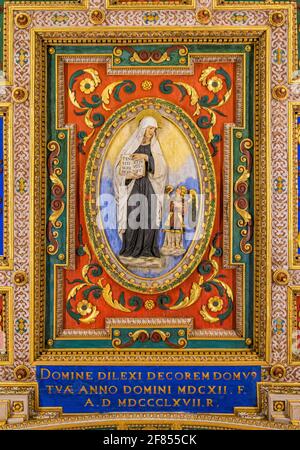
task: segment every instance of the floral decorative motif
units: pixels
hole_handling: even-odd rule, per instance
[[[276,64],[280,64],[278,65],[285,64],[287,60],[286,55],[286,51],[280,48],[278,48],[273,50],[273,62]]]
[[[208,309],[213,312],[217,312],[222,310],[223,308],[223,301],[220,297],[216,296],[212,297],[208,300]]]
[[[240,144],[240,150],[243,155],[241,158],[241,161],[246,163],[246,166],[239,165],[237,171],[242,174],[235,183],[234,190],[238,197],[234,202],[234,205],[237,212],[242,218],[238,222],[238,226],[242,228],[241,232],[242,238],[240,244],[240,248],[242,252],[247,254],[252,252],[252,246],[249,241],[252,239],[253,231],[253,224],[252,217],[248,210],[249,206],[248,201],[246,197],[248,190],[248,182],[251,173],[253,160],[250,150],[253,146],[252,140],[248,139],[244,139]]]
[[[277,177],[274,181],[275,186],[274,189],[278,194],[282,194],[286,189],[284,185],[285,185],[285,180],[281,177]]]
[[[93,305],[86,300],[81,300],[77,305],[77,309],[78,313],[82,315],[83,316],[88,315],[92,312],[93,308]]]
[[[100,314],[96,307],[86,300],[81,300],[77,305],[77,312],[82,316],[84,316],[79,319],[81,323],[90,323],[95,322],[96,317]]]
[[[22,401],[13,401],[12,404],[12,411],[15,413],[19,413],[24,411],[24,402]]]
[[[120,96],[120,92],[123,87],[126,93],[131,93],[135,91],[136,87],[132,81],[126,80],[114,82],[106,86],[100,95],[93,95],[91,99],[88,100],[84,98],[80,101],[77,101],[75,85],[81,76],[88,74],[90,78],[86,77],[79,82],[79,89],[83,94],[88,95],[92,94],[102,82],[97,71],[91,68],[77,70],[70,78],[68,92],[70,101],[76,108],[75,113],[78,115],[85,115],[85,124],[91,131],[88,135],[85,131],[81,131],[77,134],[80,140],[79,147],[79,152],[86,154],[83,150],[89,140],[93,135],[96,129],[103,125],[105,117],[99,112],[93,114],[94,110],[101,107],[106,111],[109,111],[110,96],[112,95],[116,101],[121,102]]]
[[[17,57],[16,61],[17,63],[20,67],[24,67],[29,61],[28,56],[28,52],[23,49],[20,49],[17,53],[16,55]]]
[[[247,21],[247,17],[248,17],[246,13],[239,13],[235,12],[237,13],[233,13],[231,17],[231,21],[234,23],[243,23],[243,24]]]
[[[27,182],[23,177],[18,180],[17,181],[17,192],[20,192],[18,193],[23,194],[27,192]]]
[[[273,333],[276,334],[281,335],[285,330],[285,320],[280,318],[277,318],[273,320]]]
[[[19,318],[16,322],[16,331],[21,335],[22,335],[27,332],[27,326],[26,328],[27,320],[23,319],[24,318]]]
[[[277,412],[281,412],[285,411],[285,401],[274,401],[273,404],[273,410]]]
[[[78,323],[89,323],[94,322],[99,313],[96,306],[92,304],[89,299],[92,293],[94,300],[104,299],[105,303],[114,309],[119,311],[128,313],[137,311],[142,308],[143,302],[141,298],[135,295],[127,300],[129,306],[135,309],[125,306],[125,299],[124,292],[121,293],[118,300],[114,299],[110,283],[103,284],[103,278],[99,278],[103,272],[102,267],[98,264],[92,262],[92,257],[89,249],[87,245],[82,242],[82,226],[80,226],[78,235],[79,245],[76,252],[80,257],[88,256],[88,263],[83,266],[81,274],[82,278],[78,278],[71,281],[67,280],[69,284],[76,284],[70,291],[67,298],[66,307],[68,314]],[[74,300],[77,301],[79,296],[79,300],[75,310],[72,304]]]
[[[63,199],[65,193],[65,189],[63,184],[60,178],[59,178],[62,173],[62,169],[57,166],[59,162],[58,156],[60,152],[60,145],[55,141],[50,141],[47,146],[50,153],[48,160],[48,172],[52,185],[51,191],[53,198],[51,202],[51,207],[52,213],[49,218],[47,226],[47,238],[50,243],[47,248],[47,252],[51,255],[57,254],[58,248],[58,243],[57,239],[58,235],[58,231],[53,229],[58,229],[62,227],[62,222],[58,220],[64,210],[65,206]]]
[[[169,310],[180,310],[191,306],[199,300],[203,289],[207,292],[210,292],[213,288],[217,289],[219,296],[214,296],[208,299],[207,306],[203,305],[200,312],[204,320],[211,323],[220,322],[222,323],[231,313],[233,309],[233,294],[229,285],[220,279],[223,275],[219,275],[219,266],[217,262],[213,257],[220,257],[222,254],[222,249],[216,247],[216,242],[220,233],[217,233],[213,238],[208,260],[201,263],[198,268],[199,276],[199,282],[193,282],[190,292],[187,296],[180,290],[178,298],[174,305],[168,306],[171,301],[170,297],[165,294],[160,295],[157,300],[157,303],[160,309]],[[215,317],[210,315],[207,308],[212,312],[218,312],[224,310],[224,306],[226,310],[219,314]],[[204,276],[210,273],[213,268],[212,273],[208,279],[204,279]],[[224,301],[223,297],[227,298],[227,307]]]
[[[211,92],[216,93],[218,92],[222,89],[223,85],[223,84],[222,80],[218,77],[212,77],[212,78],[208,80],[207,85],[208,90],[213,91]]]
[[[167,332],[157,329],[150,331],[142,329],[143,330],[138,330],[133,332],[129,332],[127,337],[131,338],[126,342],[122,342],[122,339],[118,337],[118,338],[113,339],[112,343],[115,348],[128,348],[133,346],[134,344],[139,342],[143,344],[150,341],[151,343],[158,344],[163,342],[166,346],[177,349],[184,348],[187,344],[187,340],[180,336],[176,344],[170,340],[170,332]]]
[[[86,78],[80,82],[80,88],[81,92],[86,93],[84,94],[89,94],[95,91],[96,85],[95,86],[95,81],[88,78]]]
[[[213,151],[212,156],[215,156],[217,152],[217,143],[221,141],[221,136],[217,134],[214,134],[213,129],[217,121],[217,114],[224,116],[226,115],[218,109],[226,103],[227,103],[232,93],[232,84],[229,74],[222,68],[217,69],[213,67],[209,67],[203,70],[199,78],[199,83],[209,91],[214,93],[214,97],[210,100],[207,95],[200,95],[195,88],[188,84],[183,82],[174,82],[171,80],[164,80],[160,85],[161,92],[165,94],[172,94],[174,85],[180,90],[182,102],[187,95],[190,99],[190,105],[195,107],[194,116],[200,116],[197,120],[197,124],[200,128],[209,130],[208,143],[212,145]],[[223,94],[220,99],[217,94],[217,93],[223,90]],[[226,91],[224,93],[223,84],[223,78],[225,82]],[[200,114],[203,109],[205,114],[201,115]]]
[[[157,23],[159,19],[159,15],[158,12],[154,12],[154,11],[152,12],[146,12],[143,16],[142,18],[145,24],[153,24]]]
[[[142,89],[145,91],[151,90],[153,86],[153,83],[149,80],[144,80],[141,84]]]
[[[146,300],[144,304],[145,309],[150,311],[151,310],[155,308],[155,302],[152,300]]]
[[[68,20],[68,15],[66,14],[59,14],[56,12],[51,18],[51,19],[54,24],[61,23],[65,24]]]

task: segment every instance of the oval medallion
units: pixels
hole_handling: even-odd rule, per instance
[[[85,216],[89,236],[95,252],[104,268],[113,279],[124,287],[137,292],[153,293],[167,291],[182,283],[198,266],[208,245],[214,222],[216,203],[216,183],[213,162],[205,140],[194,122],[180,107],[155,97],[132,102],[121,108],[108,119],[96,138],[88,159],[85,176]]]

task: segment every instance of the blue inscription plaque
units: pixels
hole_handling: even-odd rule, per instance
[[[42,366],[37,368],[37,378],[39,386],[40,407],[62,407],[65,413],[150,412],[233,413],[235,407],[250,406],[256,406],[256,383],[261,380],[261,368],[256,366],[210,366],[204,367],[188,366],[184,367],[130,366],[121,367],[117,366],[104,367],[96,366]]]

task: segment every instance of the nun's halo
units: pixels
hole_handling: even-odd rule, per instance
[[[162,127],[162,115],[153,109],[146,109],[137,114],[138,115],[134,118],[133,122],[137,124],[135,125],[138,126],[142,119],[146,117],[153,117],[156,121],[159,129],[160,128]]]

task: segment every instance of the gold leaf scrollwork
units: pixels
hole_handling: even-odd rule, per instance
[[[215,247],[216,235],[212,242],[208,257],[208,261],[205,262],[205,267],[209,266],[209,276],[205,279],[202,273],[207,273],[207,269],[199,269],[200,274],[198,282],[193,282],[189,294],[178,303],[168,308],[170,310],[177,311],[194,305],[199,299],[201,297],[202,291],[210,285],[210,291],[212,287],[217,288],[220,295],[210,297],[207,302],[207,305],[203,305],[199,311],[204,320],[211,323],[216,323],[224,320],[231,314],[233,306],[233,293],[231,287],[223,281],[219,279],[219,265],[214,256],[220,256],[220,249]],[[212,316],[210,312],[215,313],[219,313],[218,316]],[[227,301],[226,303],[222,297],[226,297]],[[226,309],[223,313],[224,307]]]
[[[237,222],[239,227],[243,228],[240,233],[242,237],[240,244],[240,248],[242,252],[247,254],[252,252],[252,246],[249,241],[251,240],[253,231],[253,225],[252,216],[249,211],[249,205],[246,196],[249,187],[249,183],[252,167],[252,155],[250,150],[253,146],[253,143],[251,139],[247,138],[240,143],[240,150],[242,154],[241,161],[246,164],[238,166],[237,172],[241,174],[239,178],[235,181],[234,191],[237,196],[236,200],[234,202],[234,206],[237,212],[242,219]]]
[[[233,293],[231,288],[228,284],[221,280],[217,278],[219,271],[219,265],[217,261],[213,257],[217,254],[217,249],[213,243],[210,250],[208,261],[211,267],[213,268],[212,273],[209,278],[205,280],[202,284],[206,283],[210,283],[214,286],[219,286],[219,289],[223,291],[226,296],[227,300],[227,307],[226,311],[221,314],[220,312],[224,307],[224,303],[223,299],[219,296],[214,296],[209,298],[206,305],[202,305],[202,306],[199,312],[204,320],[210,323],[216,323],[225,320],[230,314],[232,310],[233,306]],[[219,312],[218,316],[212,316],[209,311],[214,312]]]
[[[198,283],[194,282],[192,285],[191,290],[189,296],[186,296],[182,302],[180,304],[176,305],[170,307],[170,310],[177,310],[185,308],[194,305],[200,297],[202,289],[201,284],[202,286],[203,280],[203,276],[200,275]]]
[[[115,309],[119,310],[123,312],[131,312],[131,310],[125,307],[120,303],[119,304],[118,300],[114,300],[113,297],[112,290],[110,284],[107,283],[103,288],[102,294],[103,298],[108,305]]]
[[[126,87],[126,92],[131,93],[135,91],[135,86],[133,82],[129,80],[122,80],[111,83],[103,89],[102,93],[95,95],[98,87],[102,82],[97,71],[92,68],[78,70],[70,77],[68,91],[69,98],[73,106],[80,111],[79,114],[84,116],[84,123],[92,132],[79,131],[79,135],[81,140],[79,147],[80,150],[83,154],[82,147],[86,146],[86,145],[93,135],[96,128],[100,127],[105,121],[104,115],[99,112],[99,108],[103,108],[105,111],[109,111],[110,98],[114,90],[119,86],[117,96],[114,98],[119,99],[119,91],[122,86]],[[88,100],[84,98],[82,101],[78,101],[76,94],[75,84],[81,76],[83,76],[89,75],[80,81],[79,90],[85,95],[93,94]],[[119,53],[115,48],[114,53]],[[94,113],[97,108],[98,110],[95,115]]]
[[[160,329],[155,329],[151,331],[144,329],[138,329],[140,330],[130,331],[126,335],[130,338],[126,340],[126,336],[121,337],[117,337],[112,340],[112,345],[116,348],[128,348],[133,347],[135,343],[145,344],[146,343],[151,342],[151,345],[165,343],[163,344],[167,346],[173,348],[184,348],[187,344],[187,339],[180,337],[177,342],[171,339],[171,333]],[[122,339],[125,337],[125,340]]]
[[[67,312],[77,321],[85,324],[94,323],[100,312],[97,307],[88,301],[89,295],[93,292],[98,299],[102,297],[105,302],[114,309],[124,312],[133,312],[121,304],[118,300],[114,300],[110,284],[106,283],[103,287],[103,278],[98,278],[98,274],[102,274],[102,269],[98,264],[92,263],[92,258],[91,253],[87,245],[83,245],[84,252],[82,253],[88,255],[88,263],[83,266],[81,273],[81,280],[77,279],[68,283],[78,282],[70,291],[67,297]],[[72,301],[76,299],[80,294],[79,301],[76,308],[78,312],[74,312],[72,305]],[[89,274],[91,271],[95,281],[90,279]]]
[[[203,70],[199,78],[199,83],[209,91],[214,93],[216,100],[209,102],[206,96],[200,96],[197,90],[192,86],[184,82],[171,82],[175,85],[183,92],[184,89],[186,95],[190,98],[190,105],[196,108],[192,116],[200,116],[202,109],[209,117],[204,116],[199,117],[197,122],[200,127],[208,128],[208,143],[212,143],[214,148],[216,142],[218,141],[218,137],[214,133],[214,127],[217,122],[217,114],[216,116],[217,109],[227,103],[232,94],[232,90],[230,78],[226,71],[222,69],[217,69],[213,67],[209,67]],[[222,75],[225,80],[226,90],[219,100],[217,97],[217,93],[223,89],[224,86]],[[212,78],[211,75],[215,72],[218,76],[214,75]],[[207,125],[209,120],[209,126]]]
[[[51,203],[51,213],[48,220],[47,233],[47,237],[49,244],[47,247],[47,252],[52,255],[56,254],[58,250],[58,242],[56,238],[58,237],[58,233],[55,229],[61,228],[63,223],[57,219],[62,215],[65,208],[65,204],[63,200],[63,197],[65,193],[65,188],[63,183],[59,177],[62,173],[62,169],[56,166],[60,163],[59,162],[58,156],[60,153],[60,146],[58,142],[53,140],[48,143],[47,147],[50,152],[47,163],[49,176],[52,184],[51,191],[52,196]]]
[[[103,90],[101,95],[102,103],[102,107],[107,111],[111,110],[108,107],[108,106],[110,102],[110,97],[114,89],[119,85],[123,83],[123,81],[117,81],[119,82],[114,82],[110,84]]]

